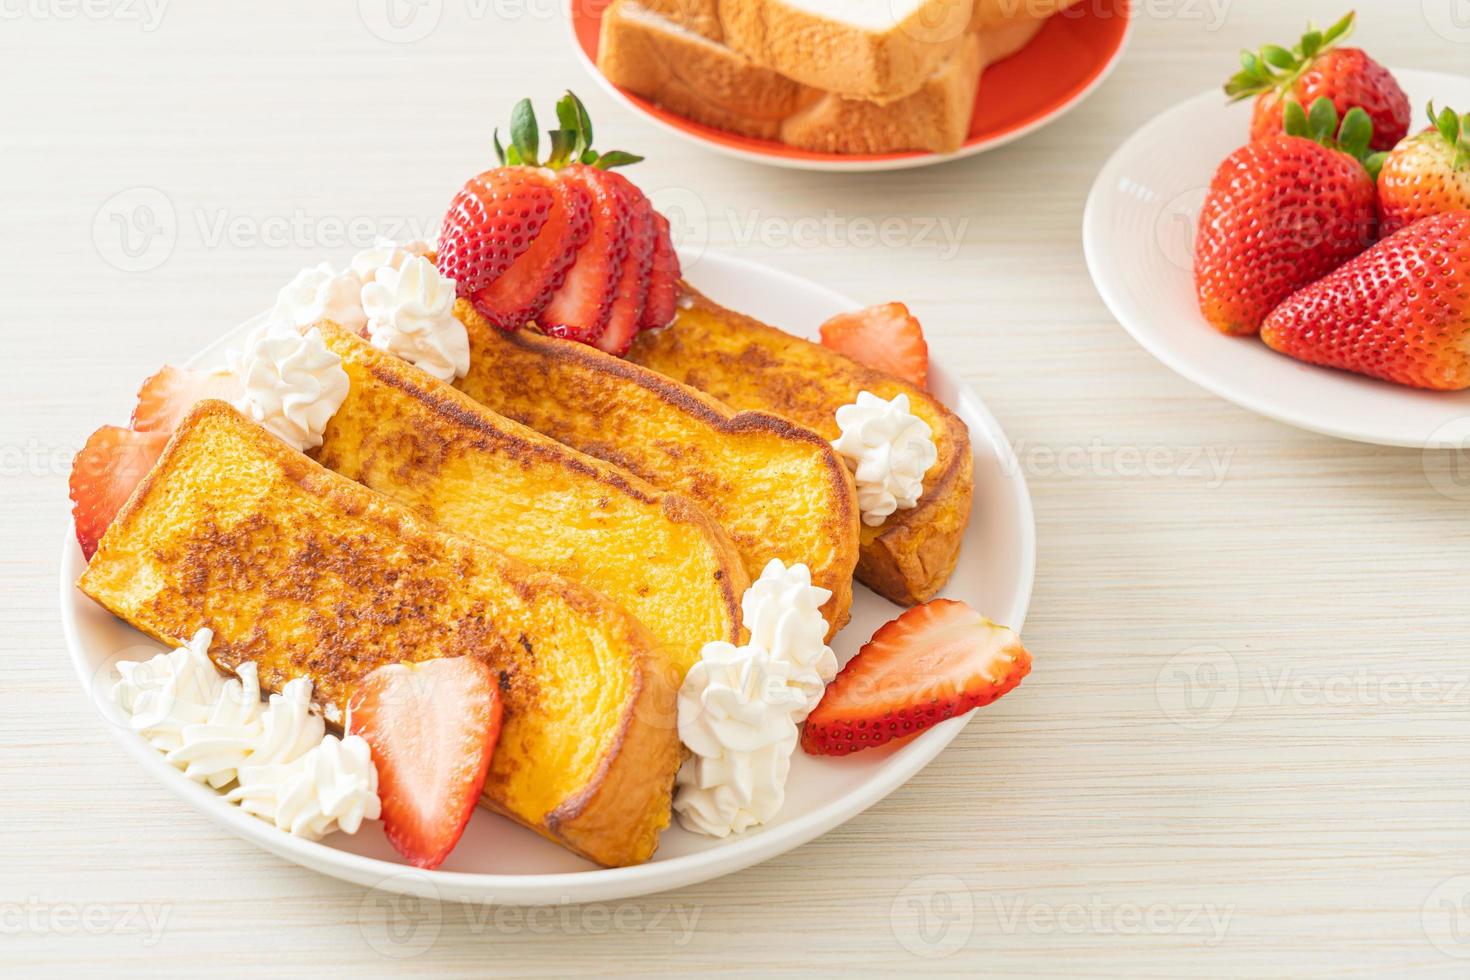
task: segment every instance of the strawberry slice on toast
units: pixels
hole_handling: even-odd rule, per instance
[[[378,773],[383,825],[391,844],[415,866],[427,869],[438,868],[458,842],[483,791],[502,721],[502,706],[495,674],[479,659],[465,656],[383,666],[367,676],[350,701],[347,728],[368,741]]]
[[[655,212],[654,217],[657,233],[649,277],[649,286],[640,326],[641,330],[659,329],[668,326],[676,315],[680,288],[681,270],[679,260],[672,241],[669,223],[663,215]]]
[[[229,372],[182,369],[166,365],[162,370],[148,379],[140,389],[130,428],[140,432],[154,432],[171,433],[198,402],[209,398],[234,402],[242,393],[242,387],[234,374]]]
[[[460,284],[461,295],[468,294],[477,311],[491,323],[503,330],[514,331],[536,318],[566,277],[591,230],[591,199],[581,187],[547,176],[553,203],[547,218],[528,245],[504,271],[487,277],[477,271],[474,280],[486,283],[471,290]],[[446,269],[441,258],[440,270]]]
[[[442,223],[436,261],[441,274],[457,281],[461,295],[471,295],[503,275],[534,243],[553,216],[558,201],[549,174],[534,168],[504,168],[486,172],[468,181],[454,197]]]
[[[1030,671],[1031,658],[1014,632],[993,623],[963,603],[943,598],[912,608],[879,629],[828,686],[822,700],[807,719],[802,736],[803,750],[813,755],[844,755],[913,735],[943,721],[993,702],[1016,687]]]
[[[591,230],[562,284],[536,318],[538,326],[547,335],[593,344],[599,339],[608,321],[620,279],[633,227],[633,201],[624,181],[617,175],[575,163],[559,173],[559,179],[580,188],[591,199]]]
[[[922,390],[927,390],[928,348],[919,322],[902,303],[892,302],[834,316],[821,325],[820,341],[823,346],[836,350],[865,365],[912,382]]]
[[[596,342],[598,349],[619,357],[627,353],[639,331],[650,283],[650,278],[658,232],[653,205],[637,188],[614,173],[609,176],[625,183],[624,194],[630,202],[630,232],[621,275],[615,286],[612,304],[604,330]]]

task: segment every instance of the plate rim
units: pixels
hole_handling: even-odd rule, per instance
[[[916,739],[895,770],[876,774],[859,787],[785,823],[732,839],[720,847],[636,866],[538,874],[421,870],[395,861],[365,856],[289,835],[225,802],[219,793],[187,779],[141,738],[111,719],[78,629],[79,602],[91,602],[75,588],[82,567],[73,524],[67,523],[60,564],[60,614],[69,656],[89,702],[122,748],[174,794],[243,839],[302,867],[340,879],[393,892],[423,895],[426,887],[439,897],[459,900],[492,897],[495,902],[508,905],[571,904],[632,898],[715,879],[796,849],[869,809],[917,775],[960,733],[976,712],[945,721]],[[956,400],[981,423],[980,431],[971,430],[972,446],[989,445],[1004,476],[1016,509],[1019,558],[1017,593],[1008,617],[1016,631],[1022,630],[1033,593],[1037,554],[1034,506],[1023,470],[1002,427],[980,397],[963,379],[940,366],[937,371],[953,383]],[[702,253],[690,263],[692,278],[698,279],[698,264],[708,262],[782,281],[786,287],[822,293],[832,302],[854,308],[861,305],[842,293],[787,271],[721,253]],[[227,331],[189,360],[193,363],[242,326]]]
[[[1413,437],[1393,429],[1352,428],[1334,424],[1328,419],[1302,415],[1277,405],[1269,397],[1240,392],[1207,368],[1175,350],[1148,329],[1138,324],[1132,314],[1135,304],[1125,295],[1121,284],[1101,274],[1107,229],[1102,223],[1101,210],[1135,146],[1210,104],[1218,108],[1223,97],[1217,87],[1198,93],[1168,107],[1134,130],[1110,155],[1094,180],[1085,203],[1082,226],[1083,251],[1090,279],[1113,318],[1138,345],[1170,370],[1210,393],[1255,414],[1298,429],[1351,442],[1411,449],[1464,449],[1463,441],[1448,437],[1436,438],[1433,433]],[[1463,85],[1470,81],[1470,77],[1437,71],[1392,67],[1391,72],[1401,80],[1418,79],[1427,85],[1446,78]],[[1339,375],[1334,369],[1306,364],[1318,374]],[[1210,329],[1201,317],[1199,328]]]
[[[968,158],[1008,145],[1056,122],[1076,108],[1108,80],[1122,61],[1136,32],[1138,18],[1131,2],[1123,4],[1126,16],[1123,34],[1114,50],[1091,79],[1069,98],[1036,118],[994,137],[967,143],[958,150],[948,153],[916,151],[894,156],[861,154],[823,157],[790,157],[726,144],[682,128],[647,111],[618,86],[604,76],[582,46],[576,32],[577,9],[586,0],[562,0],[568,36],[579,63],[601,89],[625,108],[664,131],[727,157],[783,169],[813,172],[860,173],[899,171],[938,165]]]

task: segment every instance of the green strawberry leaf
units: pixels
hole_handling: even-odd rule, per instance
[[[1303,36],[1300,45],[1300,54],[1305,59],[1313,58],[1321,49],[1323,41],[1323,34],[1319,31],[1313,30]]]
[[[1388,158],[1389,154],[1387,151],[1381,151],[1369,155],[1362,160],[1364,166],[1372,180],[1376,183],[1383,167]]]
[[[1288,97],[1283,104],[1283,123],[1285,134],[1292,136],[1309,138],[1308,116],[1298,100]]]
[[[1289,70],[1295,68],[1297,64],[1297,59],[1291,51],[1276,45],[1266,45],[1261,50],[1261,59],[1273,67],[1284,70]]]
[[[518,150],[518,154],[522,162],[534,166],[539,165],[539,129],[530,99],[522,99],[513,107],[510,128],[513,146]]]
[[[501,142],[498,132],[498,127],[493,132],[493,137],[494,147],[498,161],[503,166],[507,165],[507,153]]]
[[[1315,141],[1324,144],[1330,142],[1338,132],[1338,115],[1333,101],[1325,96],[1317,99],[1312,103],[1307,116],[1309,137]]]
[[[597,168],[606,170],[621,166],[625,166],[642,161],[644,157],[622,151],[610,151],[599,156],[592,165]]]
[[[1338,148],[1361,161],[1366,159],[1373,134],[1373,122],[1365,111],[1359,107],[1355,107],[1346,114],[1337,136]]]
[[[1325,32],[1323,36],[1323,48],[1330,46],[1336,42],[1344,39],[1352,33],[1355,27],[1355,11],[1351,11],[1342,18]]]

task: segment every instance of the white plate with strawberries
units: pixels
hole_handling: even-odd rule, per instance
[[[367,886],[427,898],[530,904],[606,901],[679,887],[731,873],[797,847],[848,820],[904,784],[959,734],[971,716],[953,717],[916,737],[840,758],[795,755],[784,806],[775,819],[758,829],[720,839],[698,836],[672,824],[652,861],[635,867],[601,869],[500,816],[477,808],[455,850],[437,871],[411,867],[397,854],[377,821],[368,820],[357,834],[334,833],[318,843],[288,834],[227,801],[221,793],[189,779],[129,728],[109,698],[119,661],[146,660],[162,649],[82,594],[75,585],[86,564],[70,530],[61,557],[60,602],[64,627],[77,675],[122,746],[147,772],[201,812],[244,839],[304,867]],[[1033,513],[1028,491],[1004,433],[979,398],[938,360],[930,366],[929,388],[969,425],[975,459],[974,508],[957,569],[942,595],[960,599],[977,612],[1019,630],[1029,604],[1035,561]],[[814,339],[825,319],[860,305],[844,296],[788,274],[719,255],[686,256],[684,269],[687,279],[716,301],[738,298],[751,315]],[[831,644],[843,664],[901,609],[858,586],[850,623]],[[949,626],[945,604],[935,603],[919,619],[884,634],[890,645],[916,641],[927,627]],[[194,366],[213,365],[248,332],[247,323],[193,358]],[[978,724],[996,725],[1010,699],[983,712]]]
[[[1219,89],[1201,94],[1164,113],[1136,132],[1103,168],[1091,192],[1084,219],[1084,246],[1092,277],[1108,308],[1141,345],[1166,365],[1211,392],[1267,417],[1335,437],[1392,446],[1457,449],[1470,441],[1470,304],[1470,215],[1456,209],[1377,243],[1376,210],[1395,211],[1406,173],[1425,167],[1453,168],[1443,135],[1415,135],[1428,128],[1425,105],[1470,111],[1470,78],[1413,70],[1392,71],[1412,112],[1408,137],[1387,160],[1387,172],[1400,174],[1398,187],[1388,190],[1336,148],[1243,149],[1259,119],[1250,101],[1229,104]],[[1358,72],[1367,61],[1353,48],[1337,64],[1306,57],[1301,46],[1268,52],[1279,67],[1256,65],[1257,75],[1296,84],[1308,128],[1326,121],[1309,107],[1320,97],[1336,97],[1337,73]],[[1279,235],[1251,237],[1262,228],[1312,228],[1317,233],[1283,260]],[[1373,119],[1396,115],[1404,126],[1404,101],[1396,94],[1368,107]],[[1370,224],[1363,241],[1324,255],[1365,220]],[[1230,177],[1212,191],[1212,178],[1229,156]],[[1277,188],[1294,182],[1313,191],[1293,198]],[[1254,94],[1249,77],[1231,80],[1243,97]],[[1359,136],[1346,126],[1331,133],[1350,144]],[[1309,49],[1332,44],[1320,35],[1303,39]],[[1438,210],[1469,207],[1452,196]],[[1437,181],[1431,172],[1420,187]]]

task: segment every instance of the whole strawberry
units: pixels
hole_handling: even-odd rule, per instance
[[[1217,170],[1201,212],[1195,250],[1196,291],[1202,315],[1217,329],[1231,335],[1254,335],[1270,311],[1285,298],[1363,251],[1373,241],[1376,222],[1376,187],[1365,161],[1372,125],[1361,108],[1350,111],[1339,132],[1333,103],[1323,97],[1314,104],[1309,115],[1295,102],[1287,103],[1287,134],[1247,144],[1228,157]]]
[[[1289,50],[1276,45],[1267,45],[1258,52],[1242,52],[1242,69],[1224,87],[1233,102],[1257,96],[1249,138],[1256,140],[1278,135],[1284,131],[1284,108],[1290,98],[1309,106],[1319,98],[1331,99],[1339,115],[1344,116],[1353,108],[1363,108],[1374,124],[1373,150],[1390,150],[1408,133],[1412,112],[1408,97],[1390,72],[1360,49],[1336,47],[1355,27],[1355,13],[1350,13],[1324,32],[1311,25],[1296,46]]]
[[[1454,210],[1470,209],[1470,114],[1458,115],[1448,108],[1437,114],[1431,102],[1429,109],[1431,128],[1400,143],[1384,160],[1378,183],[1381,234],[1388,235],[1422,218]]]
[[[1422,219],[1389,237],[1327,277],[1291,297],[1272,313],[1261,330],[1262,339],[1273,349],[1299,359],[1415,387],[1439,390],[1459,390],[1470,387],[1470,210],[1459,210]]]

